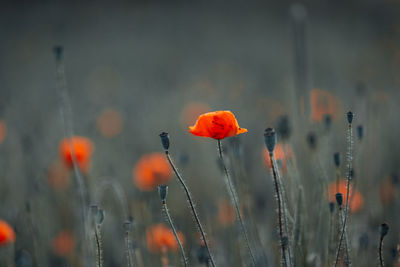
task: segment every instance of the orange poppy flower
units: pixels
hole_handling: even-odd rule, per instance
[[[16,238],[15,232],[14,231],[12,227],[5,221],[0,219],[0,246],[4,246],[15,242]]]
[[[69,170],[67,166],[61,162],[59,161],[54,161],[50,166],[48,170],[48,181],[51,186],[55,189],[58,190],[62,190],[68,187],[70,181],[69,178]]]
[[[286,171],[287,167],[287,161],[293,158],[294,157],[294,153],[291,147],[288,145],[285,146],[280,143],[277,143],[275,147],[274,152],[275,158],[278,164],[282,169],[284,171]],[[271,165],[270,158],[268,150],[264,147],[263,153],[264,157],[263,157],[266,164],[269,168],[273,167]]]
[[[80,168],[83,172],[87,172],[90,165],[91,157],[94,150],[94,146],[91,140],[86,137],[74,136],[70,139],[64,138],[60,143],[59,147],[60,155],[63,161],[68,167],[72,168],[73,166],[72,154],[72,150],[73,149],[77,162]]]
[[[230,202],[224,199],[218,202],[218,220],[222,225],[226,226],[234,224],[236,220],[236,212],[234,208]],[[242,215],[242,210],[241,213]]]
[[[235,136],[239,134],[247,132],[247,129],[239,127],[238,123],[234,115],[231,111],[214,111],[216,112],[211,112],[200,115],[196,122],[194,126],[189,127],[190,131],[193,135],[212,138],[217,139],[223,139],[227,137]]]
[[[138,161],[133,170],[133,175],[134,181],[137,187],[143,191],[148,191],[152,190],[161,184],[166,184],[171,177],[172,170],[163,153],[155,153],[147,154],[141,157],[142,158]]]
[[[381,182],[379,189],[379,195],[381,203],[386,206],[392,203],[396,200],[397,194],[397,188],[390,177],[387,178]]]
[[[330,115],[334,119],[338,113],[339,106],[339,102],[334,95],[327,91],[318,89],[315,89],[310,91],[310,101],[311,111],[310,116],[312,121],[317,122],[321,122],[326,115]]]
[[[347,189],[347,181],[345,180],[340,180],[337,186],[336,181],[331,183],[328,187],[329,199],[330,202],[335,202],[336,204],[335,194],[338,193],[342,193],[343,195],[343,205],[346,205],[347,197],[346,199]],[[349,191],[349,195],[350,199],[349,208],[351,212],[355,213],[361,210],[363,206],[364,202],[364,199],[362,195],[359,191],[355,190],[354,190],[350,187]]]
[[[75,239],[73,235],[70,231],[66,230],[63,230],[53,239],[52,244],[52,249],[54,253],[60,256],[67,256],[71,254],[74,251],[75,247]]]
[[[193,102],[184,106],[183,111],[182,109],[180,121],[183,128],[185,129],[189,126],[196,122],[197,118],[202,114],[207,112],[210,111],[210,107],[207,104],[199,102]]]
[[[158,224],[150,227],[146,230],[146,239],[148,247],[151,252],[160,252],[164,250],[174,251],[178,250],[179,246],[177,241],[172,230],[163,224]],[[181,232],[177,232],[179,239],[183,245],[184,242],[184,237]]]
[[[102,112],[98,118],[97,123],[97,127],[102,136],[109,138],[115,137],[117,135],[122,131],[123,124],[122,119],[120,115],[117,110],[111,109],[106,109],[106,110]]]

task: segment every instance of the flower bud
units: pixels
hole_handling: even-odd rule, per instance
[[[168,133],[164,132],[163,132],[158,136],[160,136],[162,145],[165,150],[167,151],[169,148],[170,143],[169,142],[169,137]]]
[[[339,206],[342,206],[343,202],[343,194],[341,193],[336,193],[335,195],[336,201]]]
[[[272,128],[267,128],[264,133],[264,138],[265,144],[269,152],[269,153],[273,153],[277,140],[276,134],[274,129]]]
[[[388,224],[384,223],[380,225],[379,229],[381,237],[383,237],[387,235],[389,230],[389,228]]]
[[[159,185],[158,188],[158,193],[163,203],[167,202],[166,201],[166,199],[168,192],[168,186],[166,185]]]
[[[63,47],[59,45],[57,45],[53,47],[53,50],[56,60],[60,60],[62,57],[63,51]]]
[[[362,125],[359,125],[357,128],[357,135],[359,140],[362,140],[364,135],[364,129]]]
[[[348,113],[347,111],[347,119],[349,124],[352,124],[353,119],[354,115],[350,110]]]
[[[341,157],[340,153],[336,152],[335,154],[334,152],[334,162],[336,167],[339,167],[339,165],[340,167]]]

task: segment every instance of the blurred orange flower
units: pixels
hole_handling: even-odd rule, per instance
[[[68,187],[70,181],[69,180],[69,170],[67,166],[61,162],[59,161],[54,161],[50,166],[48,170],[48,180],[49,184],[55,189],[58,190],[62,190]]]
[[[286,171],[287,167],[287,161],[293,158],[294,157],[294,153],[290,145],[284,145],[280,143],[277,143],[275,147],[274,152],[275,158],[278,164],[282,169],[284,171]],[[271,165],[270,158],[268,150],[264,148],[263,152],[265,164],[270,168],[272,167]]]
[[[236,217],[236,213],[234,208],[231,203],[226,200],[220,200],[218,204],[218,220],[223,226],[232,225],[234,222],[235,224]]]
[[[52,244],[52,249],[54,253],[60,256],[66,256],[71,255],[75,248],[75,239],[73,235],[70,231],[66,230],[63,230],[53,239]]]
[[[139,161],[136,164],[133,170],[133,176],[136,186],[140,189],[144,191],[148,191],[152,190],[161,184],[166,184],[171,177],[172,170],[163,153],[155,153],[147,154],[141,157]]]
[[[317,122],[321,122],[326,115],[330,115],[334,119],[338,113],[339,106],[339,102],[332,93],[324,90],[318,89],[313,89],[310,93],[310,99],[311,111],[310,115],[312,121]]]
[[[163,224],[157,224],[147,228],[146,233],[146,238],[148,247],[151,252],[160,252],[164,250],[174,251],[178,250],[179,246],[177,241],[172,230]],[[183,234],[181,232],[177,232],[179,239],[182,244],[185,242]]]
[[[14,231],[12,227],[5,221],[0,219],[0,246],[4,246],[15,242],[16,238],[15,232]]]
[[[99,131],[102,135],[103,136],[107,138],[111,138],[119,134],[122,130],[123,123],[120,115],[117,110],[111,109],[106,109],[106,110],[102,112],[98,118],[97,123],[97,127]]]
[[[4,139],[6,138],[7,132],[7,128],[6,124],[4,120],[0,120],[0,144],[3,143]]]
[[[90,165],[91,159],[92,154],[94,150],[94,146],[92,141],[86,137],[74,136],[69,139],[65,138],[60,142],[59,149],[60,155],[63,161],[68,167],[73,168],[72,152],[72,148],[73,149],[77,162],[80,168],[83,172],[87,172]]]
[[[380,200],[383,205],[388,205],[392,203],[396,200],[397,194],[397,188],[390,177],[388,177],[381,182],[379,189],[379,194]]]
[[[210,108],[207,104],[199,102],[193,102],[186,105],[185,105],[181,113],[181,118],[180,120],[182,125],[185,130],[188,126],[193,124],[195,123],[197,118],[202,114],[207,112],[211,109]]]
[[[234,115],[231,111],[214,111],[216,112],[211,112],[200,115],[196,122],[194,126],[189,127],[191,133],[197,136],[208,137],[216,139],[222,139],[233,136],[243,133],[247,132],[247,129],[239,127],[238,123]]]
[[[347,181],[345,180],[341,180],[337,185],[336,181],[329,184],[328,189],[329,197],[329,201],[332,202],[336,203],[335,194],[338,193],[342,193],[343,195],[343,205],[346,205],[347,197],[346,199],[347,189]],[[364,203],[364,199],[362,195],[359,191],[355,190],[354,189],[354,193],[353,190],[350,185],[349,194],[350,200],[349,207],[350,211],[354,213],[355,213],[359,212],[362,208]]]

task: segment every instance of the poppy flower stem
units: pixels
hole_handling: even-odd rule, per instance
[[[215,267],[216,266],[212,255],[210,251],[207,239],[199,218],[199,217],[195,209],[193,200],[192,199],[190,192],[184,181],[182,177],[175,166],[171,158],[168,150],[165,150],[166,157],[183,188],[186,194],[191,210],[203,239],[204,243],[205,246],[209,255],[209,258],[213,267]]]
[[[281,198],[280,187],[278,181],[276,163],[275,158],[273,152],[269,152],[270,163],[271,163],[274,181],[274,184],[277,198],[278,206],[278,212],[279,232],[281,240],[281,245],[283,264],[285,267],[289,265],[288,264],[289,260],[287,258],[286,253],[286,249],[287,243],[283,240],[287,240],[287,238],[284,234],[283,229],[282,214],[282,210],[281,203],[282,205]]]
[[[225,183],[231,198],[232,204],[234,205],[236,212],[237,217],[240,223],[241,228],[246,244],[247,247],[249,251],[253,265],[256,266],[256,263],[254,255],[250,246],[250,244],[246,228],[245,227],[241,214],[239,206],[237,193],[231,180],[227,169],[223,158],[222,148],[220,139],[217,140],[217,141],[220,160],[225,174]]]
[[[130,222],[129,220],[124,223],[125,237],[124,235],[125,243],[125,249],[126,259],[128,267],[132,267],[133,266],[132,263],[133,262],[132,257],[132,246],[130,236],[132,225],[131,220]]]
[[[66,80],[65,69],[63,59],[63,46],[55,46],[53,50],[56,64],[56,89],[58,90],[60,102],[60,111],[62,122],[64,126],[64,135],[68,138],[71,152],[71,156],[73,165],[73,169],[75,176],[79,194],[81,202],[82,212],[82,219],[84,238],[85,236],[84,243],[89,242],[89,226],[87,218],[88,211],[87,210],[87,201],[88,195],[84,183],[80,169],[77,159],[76,154],[71,138],[73,135],[72,110],[68,93],[68,89]],[[84,244],[83,246],[83,250],[84,256],[88,254],[87,247],[89,247]],[[89,257],[83,257],[86,259]]]
[[[185,267],[189,266],[188,265],[187,259],[185,255],[183,247],[178,235],[176,229],[174,225],[168,209],[166,201],[164,200],[162,203],[162,208],[167,218],[169,224],[172,230],[180,248],[181,253],[183,262]]]
[[[348,112],[347,114],[348,120],[348,151],[347,156],[348,166],[347,183],[346,198],[346,202],[345,206],[343,223],[340,237],[337,250],[335,265],[335,267],[338,265],[339,255],[339,251],[340,253],[341,246],[345,233],[346,229],[347,217],[350,199],[349,197],[350,191],[350,182],[352,178],[352,147],[353,143],[352,130],[352,124],[353,116],[352,112]],[[350,262],[350,258],[349,257],[346,261]]]
[[[349,249],[348,245],[346,229],[345,228],[344,238],[344,242],[346,254],[346,258],[345,262],[346,266],[350,266],[350,264]],[[339,210],[340,221],[343,223],[344,223],[344,219],[343,210],[340,205]]]

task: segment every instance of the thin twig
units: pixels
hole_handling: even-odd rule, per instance
[[[250,255],[254,266],[256,266],[256,263],[254,255],[250,246],[250,242],[248,236],[241,214],[238,202],[238,197],[235,189],[233,184],[231,180],[227,169],[224,161],[223,156],[221,144],[221,140],[219,139],[217,140],[219,155],[224,170],[225,176],[225,181],[229,192],[231,197],[232,202],[235,208],[237,217],[240,223],[241,229]]]
[[[209,255],[210,260],[213,267],[215,267],[216,266],[212,255],[209,248],[205,233],[202,226],[198,215],[195,209],[193,201],[189,190],[184,181],[182,177],[177,170],[169,154],[168,150],[166,150],[165,153],[168,160],[171,166],[179,181],[183,187],[187,197],[191,210],[203,239],[204,243],[204,244]]]

